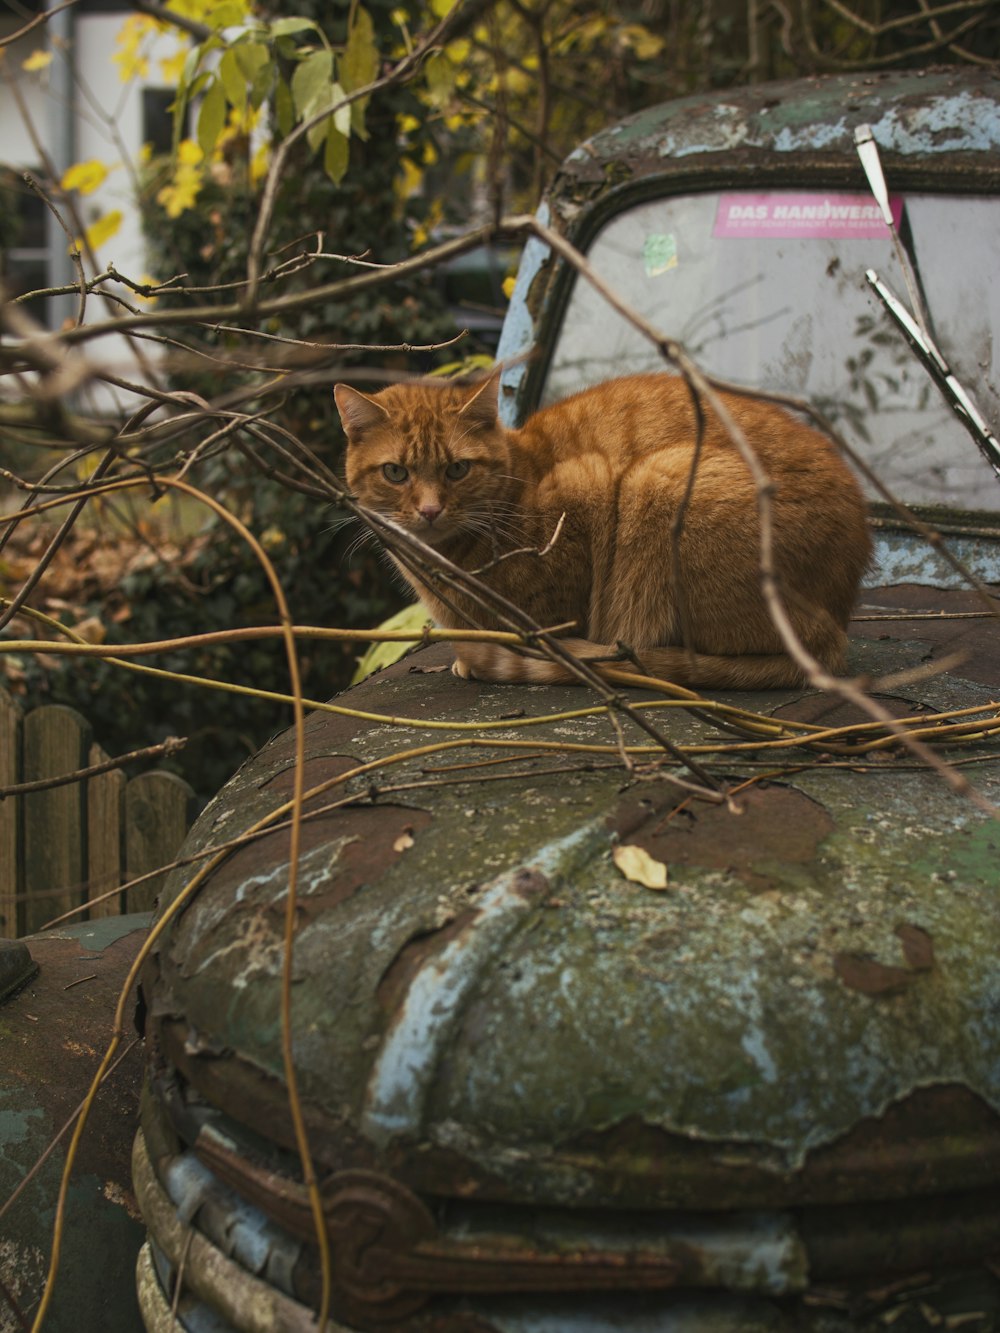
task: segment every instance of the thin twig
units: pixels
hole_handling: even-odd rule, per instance
[[[0,787],[0,802],[9,797],[15,797],[76,783],[125,766],[130,763],[173,755],[183,749],[187,743],[187,738],[169,737],[164,742],[126,753],[91,766],[58,776]]]

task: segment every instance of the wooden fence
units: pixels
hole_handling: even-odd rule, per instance
[[[14,937],[36,931],[53,918],[84,904],[93,903],[77,920],[151,908],[164,877],[157,876],[125,894],[111,892],[119,885],[171,862],[192,822],[193,793],[189,785],[173,774],[155,770],[127,780],[121,770],[112,770],[82,780],[0,800],[0,936]],[[60,777],[104,762],[109,758],[92,738],[90,725],[77,711],[58,705],[46,705],[24,714],[10,695],[0,688],[0,790],[19,784]]]

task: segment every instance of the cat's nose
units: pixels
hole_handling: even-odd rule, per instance
[[[430,525],[438,518],[442,511],[443,506],[438,503],[427,502],[419,506],[418,511],[419,515]]]

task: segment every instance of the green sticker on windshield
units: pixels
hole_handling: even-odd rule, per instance
[[[645,272],[648,277],[658,276],[676,267],[678,263],[676,239],[673,234],[652,234],[646,237],[643,247],[643,256]]]

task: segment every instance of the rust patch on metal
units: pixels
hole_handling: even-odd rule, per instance
[[[300,909],[307,919],[353,896],[365,884],[375,882],[407,852],[433,820],[425,810],[399,806],[380,805],[342,808],[304,821],[301,828],[300,865],[313,853],[330,847],[329,862],[309,869],[300,882]],[[272,838],[283,839],[286,855],[288,832],[285,828],[234,851],[211,877],[210,890],[214,902],[230,897],[232,908],[246,915],[255,910],[277,922],[284,912],[283,904],[274,901],[274,887],[267,882],[277,863]]]
[[[897,994],[911,986],[918,977],[931,971],[935,965],[933,938],[921,927],[903,922],[894,932],[899,939],[906,967],[885,964],[868,955],[844,952],[836,954],[833,960],[834,971],[845,986],[871,996],[887,996]]]
[[[916,970],[930,970],[935,963],[933,940],[929,933],[918,926],[906,922],[896,928],[895,933],[901,942],[904,956],[909,966]]]
[[[706,1141],[657,1127],[632,1116],[603,1131],[589,1131],[559,1145],[559,1155],[600,1179],[605,1204],[644,1207],[700,1208],[709,1197],[718,1208],[765,1208],[813,1204],[849,1203],[862,1198],[888,1200],[979,1189],[1000,1174],[1000,1117],[976,1094],[959,1084],[941,1084],[917,1089],[876,1117],[865,1117],[837,1141],[809,1151],[802,1169],[787,1169],[765,1144]]]
[[[907,989],[918,973],[908,969],[884,964],[873,958],[862,955],[849,953],[838,953],[833,960],[834,970],[844,985],[863,994],[871,996],[891,996]]]
[[[651,784],[631,789],[622,799],[608,822],[619,838],[644,849],[655,859],[667,865],[681,865],[728,871],[743,878],[751,874],[749,867],[770,860],[786,863],[808,863],[814,858],[818,846],[834,829],[834,820],[822,805],[792,787],[763,783],[737,795],[741,813],[733,814],[724,807],[681,804],[666,784]]]

